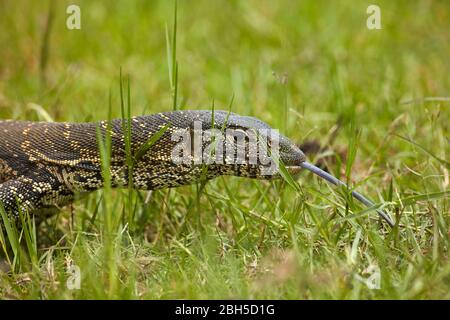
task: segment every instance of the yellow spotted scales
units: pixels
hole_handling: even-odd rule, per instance
[[[0,121],[0,200],[7,212],[17,217],[19,206],[32,212],[42,207],[53,206],[60,206],[70,203],[76,194],[93,191],[103,187],[103,183],[98,138],[98,127],[104,139],[109,127],[111,139],[111,148],[110,171],[113,187],[126,187],[129,180],[125,137],[122,131],[128,120],[116,119],[110,122],[104,121],[93,123],[56,123],[50,122]],[[254,129],[271,129],[268,125],[257,119],[223,111],[214,111],[214,118],[211,111],[201,110],[189,110],[161,113],[131,118],[131,154],[135,155],[146,142],[163,128],[167,128],[162,135],[137,162],[132,169],[133,188],[145,190],[180,186],[197,182],[202,178],[210,179],[220,175],[232,175],[256,178],[273,178],[261,173],[258,165],[244,164],[209,164],[206,172],[203,165],[191,163],[175,164],[172,158],[172,151],[178,141],[172,141],[171,134],[176,130],[187,130],[192,134],[194,121],[200,121],[204,130],[212,128],[231,128],[243,130]],[[292,158],[297,162],[304,160],[303,153],[297,148],[290,148],[286,161]],[[283,141],[289,141],[282,136]]]
[[[348,189],[344,182],[306,161],[303,152],[287,138],[271,131],[270,126],[258,119],[224,111],[187,110],[159,113],[130,119],[131,126],[128,131],[128,120],[119,119],[94,123],[60,123],[44,122],[0,121],[0,202],[12,219],[16,219],[20,208],[33,212],[41,208],[51,206],[61,206],[71,202],[76,194],[91,192],[104,186],[98,140],[99,132],[103,141],[107,135],[111,137],[110,175],[112,187],[127,187],[130,181],[134,189],[149,190],[173,187],[190,184],[222,175],[231,175],[251,178],[268,179],[286,177],[286,173],[277,170],[269,175],[266,170],[267,163],[252,162],[256,151],[258,160],[261,153],[274,152],[272,146],[277,146],[278,154],[275,163],[283,163],[289,172],[296,173],[302,168],[310,171],[331,183]],[[258,131],[258,137],[264,132],[264,148],[253,149],[248,146],[242,147],[242,140],[231,138],[233,153],[230,158],[236,159],[240,149],[244,151],[241,161],[205,162],[195,162],[195,151],[190,156],[190,160],[178,164],[173,157],[173,152],[179,142],[173,138],[176,132],[184,132],[195,141],[199,122],[201,131],[212,129],[228,130],[243,133],[246,141],[250,140],[250,132]],[[358,200],[370,207],[374,206],[373,202],[352,189],[350,193]],[[395,224],[385,211],[374,209],[391,227]],[[212,142],[200,135],[201,153]],[[149,148],[144,148],[152,139],[161,134]],[[223,148],[227,148],[230,142],[225,136]],[[131,138],[127,139],[125,133],[131,132]],[[134,159],[131,166],[129,159]]]

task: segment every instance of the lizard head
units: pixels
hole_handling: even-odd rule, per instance
[[[222,175],[230,175],[250,178],[265,179],[279,178],[279,166],[281,161],[292,173],[299,171],[299,164],[305,160],[304,154],[295,144],[262,121],[253,117],[243,116],[225,111],[177,111],[163,114],[173,124],[168,133],[170,137],[159,143],[165,144],[157,149],[164,149],[166,154],[170,154],[171,165],[167,165],[164,174],[170,171],[170,179],[163,179],[174,186],[194,183],[202,179],[210,179]]]
[[[212,113],[206,113],[202,116],[205,118],[206,130],[211,130],[211,124],[215,123],[214,128],[221,130],[224,142],[223,149],[225,149],[224,156],[224,167],[218,167],[219,171],[223,174],[253,178],[270,179],[279,177],[279,169],[280,163],[288,168],[293,173],[298,171],[299,164],[305,160],[305,156],[301,150],[288,138],[280,134],[278,130],[274,129],[266,123],[257,118],[248,116],[242,116],[237,114],[224,111],[216,111],[214,114],[214,122],[211,120]]]

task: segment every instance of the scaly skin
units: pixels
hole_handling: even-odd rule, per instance
[[[13,219],[17,218],[20,208],[32,212],[47,206],[62,206],[73,201],[75,194],[91,192],[104,186],[99,148],[98,135],[104,141],[106,136],[111,136],[110,174],[112,187],[127,187],[130,180],[134,189],[149,190],[181,186],[198,182],[202,179],[211,179],[221,175],[231,175],[251,178],[266,179],[280,178],[279,173],[267,174],[264,163],[255,163],[249,160],[259,149],[242,148],[242,140],[223,141],[224,150],[230,142],[232,147],[244,149],[245,161],[238,163],[228,162],[207,164],[190,161],[180,164],[174,163],[172,153],[178,141],[172,139],[175,131],[182,131],[194,137],[195,129],[194,122],[200,121],[202,130],[212,129],[231,130],[244,133],[245,139],[249,140],[249,132],[271,129],[268,125],[258,119],[221,111],[214,112],[202,110],[187,110],[161,113],[131,119],[131,137],[129,154],[134,159],[132,170],[127,159],[126,136],[122,132],[127,120],[118,119],[96,123],[65,123],[0,121],[0,202]],[[306,169],[335,185],[346,186],[343,182],[306,161],[303,152],[287,138],[277,134],[265,136],[264,153],[276,142],[279,147],[279,159],[293,173],[298,172],[300,168]],[[164,134],[141,156],[142,148],[150,139],[165,128]],[[356,191],[351,191],[354,197],[369,207],[374,205],[371,201]],[[383,211],[376,208],[377,212],[390,226],[394,226],[393,220]],[[205,141],[202,145],[202,150],[208,145]],[[128,179],[131,171],[132,178]]]
[[[98,128],[104,138],[110,127],[111,139],[111,162],[110,171],[113,187],[128,186],[128,168],[122,119],[115,119],[109,125],[107,121],[95,123],[67,123],[0,121],[0,201],[8,213],[16,218],[19,208],[33,212],[45,206],[61,206],[70,203],[76,194],[90,192],[103,187],[101,164],[97,135]],[[174,164],[171,155],[176,142],[171,140],[171,133],[178,129],[187,130],[192,133],[194,121],[202,121],[203,130],[212,128],[212,111],[191,111],[187,110],[131,118],[131,155],[135,154],[154,134],[169,124],[168,128],[161,137],[135,164],[132,171],[133,188],[147,190],[179,186],[198,182],[202,177],[209,179],[222,175],[232,175],[253,178],[269,179],[274,177],[261,174],[259,165],[243,164],[207,164],[206,177],[203,165],[193,164]],[[258,119],[221,111],[214,111],[214,128],[229,128],[245,130],[252,129],[271,129],[268,125]],[[285,164],[298,165],[305,160],[303,153],[285,137],[279,135],[280,157]]]

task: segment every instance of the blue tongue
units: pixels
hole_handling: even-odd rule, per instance
[[[345,183],[314,165],[305,161],[300,163],[300,166],[310,171],[324,179],[329,182],[335,185],[341,185],[347,187]],[[352,191],[352,196],[367,206],[370,207],[374,206],[374,203],[364,196],[356,191]],[[394,227],[394,223],[388,214],[382,210],[376,209],[376,212],[392,227]]]

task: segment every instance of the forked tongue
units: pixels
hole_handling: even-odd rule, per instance
[[[333,176],[316,166],[308,162],[304,161],[299,164],[303,168],[308,170],[324,179],[332,184],[339,186],[339,185],[344,186],[348,188],[346,184],[340,180]],[[367,206],[370,207],[374,206],[373,202],[361,194],[355,191],[351,191],[352,196]],[[376,212],[392,227],[394,227],[394,223],[388,214],[382,210],[376,208]]]

